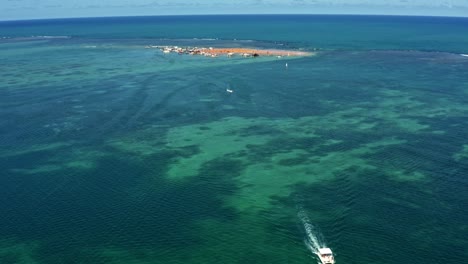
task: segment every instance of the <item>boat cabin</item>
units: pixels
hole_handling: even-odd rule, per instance
[[[330,248],[320,248],[319,251],[319,256],[323,264],[331,264],[335,263],[334,261],[333,254]]]
[[[332,252],[330,248],[320,248],[319,251],[320,255],[324,256],[328,255],[332,255]]]

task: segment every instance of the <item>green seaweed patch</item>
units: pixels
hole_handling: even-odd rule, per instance
[[[256,124],[246,128],[240,129],[238,133],[242,136],[259,135],[266,135],[270,136],[275,135],[285,135],[284,131],[275,128],[270,125],[272,124]]]
[[[200,151],[195,155],[188,157],[179,157],[172,163],[168,172],[168,177],[172,179],[180,179],[197,175],[201,167],[205,163],[230,154],[236,153],[240,151],[245,150],[247,145],[256,144],[260,144],[269,138],[260,137],[255,135],[247,136],[242,136],[237,132],[246,126],[250,126],[255,120],[236,118],[231,118],[203,125],[210,128],[200,133],[199,125],[193,125],[175,128],[170,130],[167,135],[167,147],[173,149],[178,149],[186,147],[190,144],[196,144]]]
[[[24,155],[35,153],[53,151],[57,151],[61,149],[70,147],[71,146],[77,142],[53,142],[55,143],[45,144],[38,144],[30,146],[25,147],[21,147],[13,149],[7,149],[1,152],[0,157],[8,157]]]
[[[150,155],[160,152],[164,147],[165,142],[161,134],[161,130],[165,130],[165,127],[153,127],[138,132],[129,136],[124,136],[111,139],[106,142],[106,145],[119,151],[127,153],[135,154],[139,156],[143,156]]]
[[[431,132],[432,134],[439,135],[443,135],[447,133],[446,131],[440,130],[435,130]]]
[[[427,95],[420,92],[411,92],[411,94],[399,90],[383,89],[381,92],[383,96],[381,100],[377,104],[377,108],[371,110],[369,113],[390,124],[394,124],[402,129],[402,130],[414,133],[423,130],[427,130],[430,126],[421,122],[424,119],[437,119],[450,117],[465,116],[468,107],[465,103],[443,97],[434,98],[434,97],[427,98]],[[446,133],[441,131],[434,131],[434,133]]]
[[[10,171],[14,173],[27,174],[33,175],[34,174],[48,173],[61,170],[63,167],[63,166],[51,164],[45,164],[43,165],[35,166],[34,168],[26,169],[11,169]]]
[[[226,202],[231,206],[242,212],[264,210],[273,206],[272,201],[272,197],[288,197],[293,190],[293,186],[299,184],[311,184],[320,183],[332,180],[342,172],[351,169],[372,171],[378,168],[370,164],[363,156],[381,149],[386,146],[394,144],[400,144],[405,141],[390,139],[386,139],[369,143],[353,149],[345,151],[329,152],[319,157],[301,149],[295,149],[288,152],[279,152],[271,156],[270,160],[263,160],[259,162],[252,162],[237,179],[241,188],[238,192],[229,197]],[[308,162],[286,166],[281,165],[278,161],[308,156]]]
[[[28,168],[11,168],[10,171],[18,173],[31,175],[38,174],[46,174],[63,170],[74,169],[87,170],[91,170],[95,168],[97,163],[97,160],[107,155],[106,153],[89,147],[71,147],[59,152],[54,148],[48,148],[46,153],[42,154],[46,157],[41,160],[37,160]],[[21,157],[22,155],[17,156]]]
[[[297,149],[301,149],[305,151],[312,151],[323,141],[318,137],[278,137],[268,141],[266,144],[258,145],[260,144],[252,144],[246,146],[250,155],[254,155],[256,159],[264,159],[278,153],[290,152],[292,150]]]
[[[409,182],[426,180],[427,179],[426,175],[418,171],[395,170],[394,170],[388,174],[391,176],[393,180],[404,182]]]
[[[173,179],[183,179],[187,177],[199,177],[204,165],[215,160],[224,159],[236,160],[242,164],[242,171],[235,177],[239,190],[225,198],[226,205],[243,212],[252,211],[260,211],[271,207],[271,196],[287,196],[292,192],[291,186],[301,183],[317,183],[334,179],[336,175],[345,170],[352,168],[360,170],[374,170],[378,168],[367,161],[366,156],[382,150],[389,146],[406,143],[406,141],[393,138],[384,138],[360,144],[344,149],[337,149],[325,152],[319,150],[333,146],[343,144],[343,139],[335,139],[331,138],[324,140],[313,132],[328,124],[334,129],[340,130],[344,127],[359,130],[358,126],[363,119],[340,119],[345,113],[332,113],[329,118],[307,117],[295,119],[286,118],[273,120],[262,118],[251,119],[243,118],[227,118],[202,125],[211,128],[198,134],[200,125],[192,125],[172,128],[167,132],[167,148],[176,149],[196,144],[200,152],[188,157],[178,157],[169,165],[168,178]],[[227,167],[220,170],[218,177],[230,171]],[[352,111],[361,111],[360,108]]]
[[[83,249],[84,254],[93,255],[93,259],[99,259],[99,263],[119,264],[123,263],[142,264],[148,264],[155,263],[154,260],[156,259],[160,259],[161,255],[156,251],[152,249],[148,248],[134,249],[130,249],[123,247],[115,247],[110,246],[106,247],[96,248]]]
[[[240,175],[240,174],[245,168],[242,161],[234,159],[224,158],[218,158],[207,162],[202,165],[199,171],[199,177],[208,178],[223,179],[221,178],[231,179],[236,177]]]
[[[468,144],[464,144],[466,145],[463,145],[462,150],[459,152],[453,155],[454,159],[457,161],[461,161],[467,159],[468,159]]]
[[[0,240],[0,262],[3,263],[28,264],[37,264],[41,263],[37,260],[37,255],[39,248],[39,244],[36,242],[16,242],[13,240],[8,239]]]
[[[28,147],[19,147],[12,149],[8,149],[2,152],[0,156],[5,158],[9,162],[4,164],[4,169],[13,173],[30,174],[44,174],[62,170],[75,169],[84,169],[88,170],[94,168],[96,164],[95,162],[97,159],[106,155],[105,153],[95,148],[96,147],[82,146],[78,141],[69,141],[67,142],[59,142],[48,144],[39,144]]]

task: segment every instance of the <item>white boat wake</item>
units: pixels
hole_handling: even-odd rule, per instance
[[[304,228],[306,236],[305,240],[306,246],[310,249],[312,253],[317,254],[319,253],[319,249],[321,248],[325,248],[327,247],[323,238],[323,236],[316,226],[314,226],[311,221],[306,212],[302,209],[298,211],[298,216]]]

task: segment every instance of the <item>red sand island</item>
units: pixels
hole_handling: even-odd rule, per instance
[[[256,53],[259,57],[260,55],[267,56],[304,56],[311,55],[311,53],[307,52],[299,51],[277,50],[271,50],[273,49],[267,50],[247,48],[214,48],[212,49],[208,49],[206,52],[210,54],[214,54],[219,55],[223,54],[230,55],[230,54],[235,55],[233,54],[248,55],[255,56]]]
[[[167,46],[149,46],[146,48],[156,48],[160,49],[163,53],[175,53],[182,54],[199,55],[211,57],[216,57],[219,55],[226,55],[230,57],[235,55],[239,55],[245,57],[272,56],[305,56],[314,55],[314,53],[301,51],[281,50],[270,49],[266,50],[265,49],[245,48],[216,48],[208,47],[210,48],[189,47]]]

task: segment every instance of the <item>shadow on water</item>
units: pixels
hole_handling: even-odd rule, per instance
[[[144,256],[148,250],[153,250],[153,257],[165,258],[164,251],[187,250],[198,245],[201,238],[196,236],[192,230],[194,224],[201,220],[213,218],[222,221],[234,220],[238,214],[234,211],[223,207],[221,196],[227,190],[234,192],[236,188],[233,179],[243,168],[240,163],[229,159],[210,161],[203,165],[195,180],[169,181],[164,178],[168,166],[175,157],[191,155],[196,152],[195,148],[162,151],[151,155],[137,157],[112,149],[107,155],[96,160],[93,168],[88,170],[72,169],[64,169],[26,174],[13,170],[19,167],[24,169],[24,164],[40,164],[44,158],[69,149],[39,151],[27,154],[20,154],[0,161],[1,166],[7,174],[3,176],[1,185],[2,215],[0,219],[0,232],[4,238],[10,238],[20,241],[39,241],[39,247],[35,252],[35,258],[42,263],[105,263],[110,260],[100,255],[99,250],[109,248],[128,250],[132,254],[143,254],[142,261],[151,256]],[[0,254],[0,260],[5,261],[15,257]],[[210,182],[202,179],[210,176]]]

